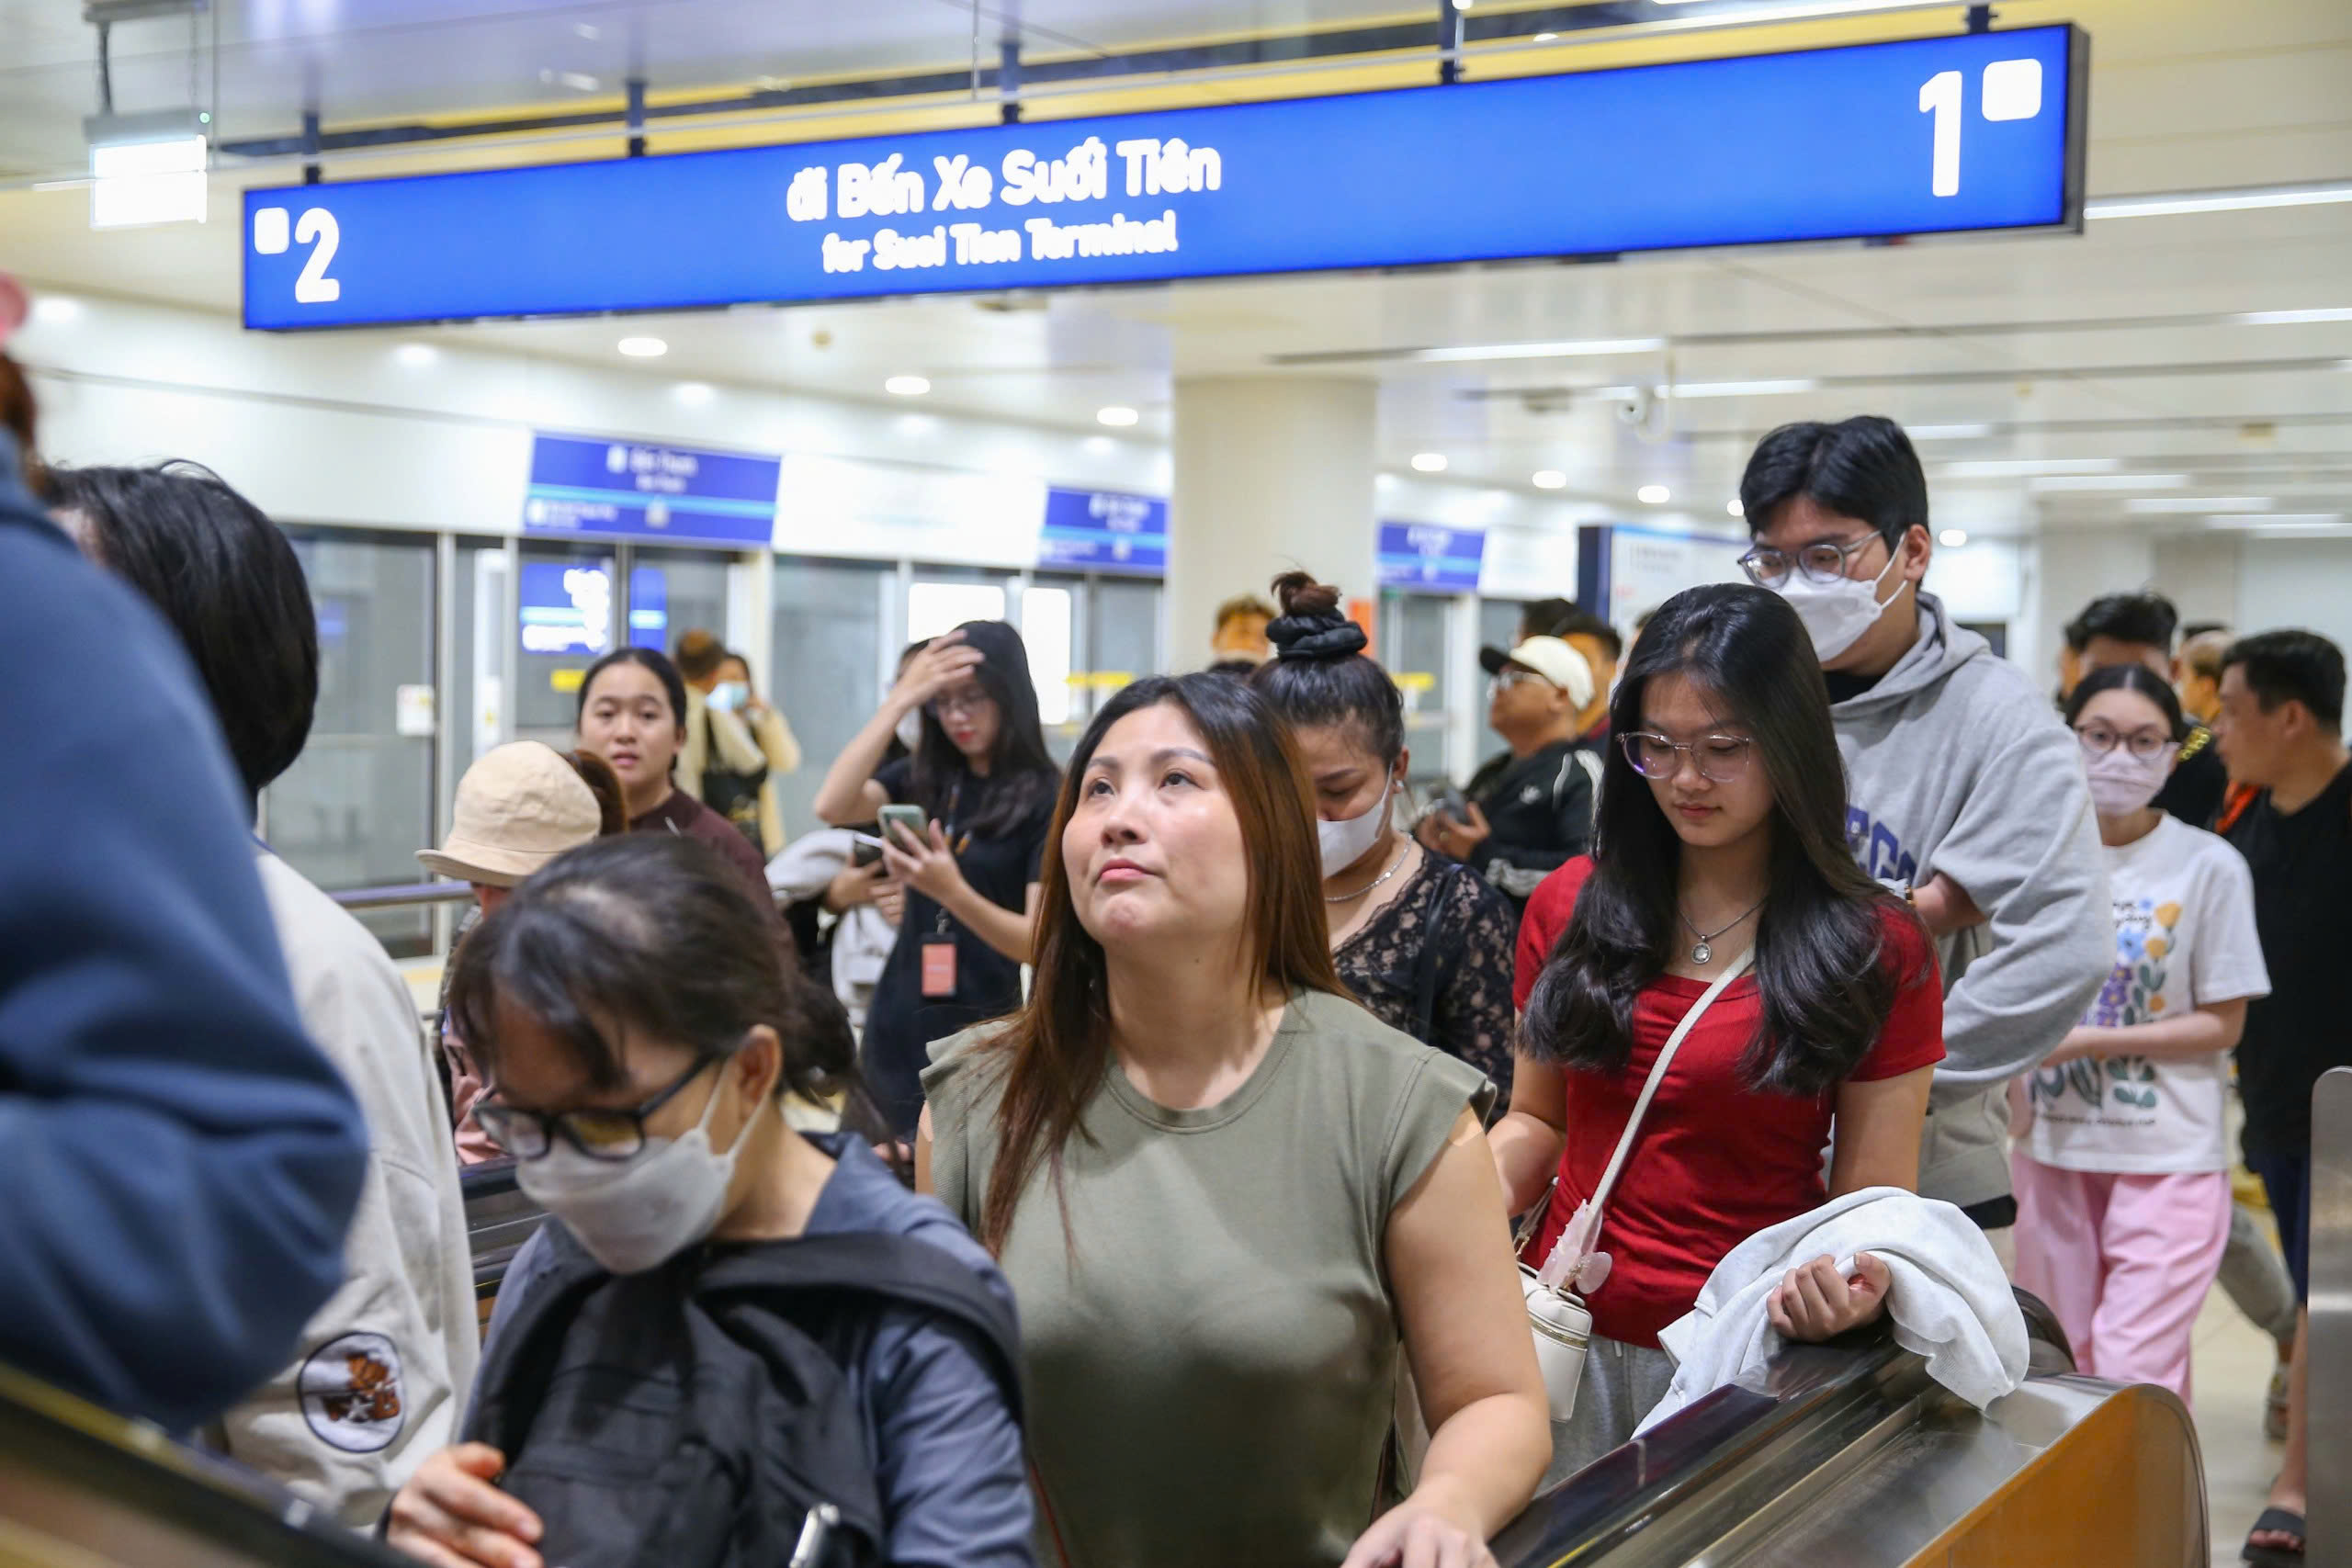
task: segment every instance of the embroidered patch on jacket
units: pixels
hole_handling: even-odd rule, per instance
[[[1530,784],[1523,789],[1520,796],[1521,805],[1532,805],[1542,800],[1544,794],[1543,787],[1539,784]]]
[[[303,1364],[297,1383],[303,1416],[316,1437],[340,1450],[357,1453],[379,1451],[394,1442],[405,1422],[400,1353],[389,1338],[375,1333],[355,1332],[339,1337],[314,1352]]]

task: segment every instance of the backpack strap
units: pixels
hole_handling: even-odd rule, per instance
[[[466,1414],[462,1439],[484,1442],[511,1457],[536,1417],[564,1342],[564,1331],[588,1296],[609,1277],[555,1216],[548,1216],[539,1234],[554,1258],[525,1294],[479,1368],[474,1387],[476,1395]]]

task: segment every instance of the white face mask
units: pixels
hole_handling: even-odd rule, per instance
[[[2128,749],[2120,744],[2104,755],[2086,757],[2086,773],[2096,811],[2103,817],[2124,817],[2148,807],[2163,787],[2170,773],[2170,754],[2163,751],[2144,761],[2132,755]]]
[[[726,711],[741,711],[749,705],[751,689],[746,682],[724,682],[715,686],[707,700],[711,706]]]
[[[1335,875],[1368,854],[1390,827],[1394,787],[1393,779],[1374,806],[1356,817],[1337,821],[1317,818],[1323,874],[1327,877]]]
[[[912,751],[919,748],[922,733],[922,717],[919,710],[910,709],[897,724],[895,732],[898,739],[908,750]]]
[[[1777,591],[1796,612],[1810,636],[1818,660],[1825,664],[1851,649],[1909,584],[1905,582],[1883,604],[1877,598],[1877,589],[1888,571],[1894,570],[1901,556],[1898,547],[1879,576],[1868,582],[1842,577],[1827,584],[1815,583],[1793,568]]]
[[[720,1216],[737,1159],[759,1114],[756,1109],[726,1154],[712,1150],[707,1130],[720,1093],[714,1089],[698,1123],[675,1140],[650,1137],[641,1152],[623,1162],[591,1159],[557,1134],[544,1156],[516,1163],[516,1180],[525,1194],[561,1220],[596,1261],[612,1273],[625,1275],[648,1271],[707,1237]]]

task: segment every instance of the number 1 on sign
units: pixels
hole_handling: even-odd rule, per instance
[[[1932,140],[1931,192],[1938,198],[1957,195],[1960,186],[1960,164],[1963,78],[1960,71],[1944,71],[1933,76],[1920,88],[1918,112],[1933,114]]]

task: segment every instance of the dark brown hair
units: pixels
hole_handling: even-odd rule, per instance
[[[47,497],[46,477],[37,456],[37,402],[20,367],[4,352],[0,352],[0,427],[14,436],[19,450],[19,464],[26,486],[38,499]]]
[[[1367,753],[1392,769],[1404,748],[1402,694],[1384,668],[1363,652],[1369,639],[1340,611],[1340,590],[1316,581],[1303,570],[1275,577],[1272,585],[1282,604],[1282,615],[1267,629],[1276,656],[1256,669],[1248,678],[1286,722],[1301,729],[1340,725],[1348,727]]]
[[[1181,708],[1201,734],[1240,828],[1249,881],[1243,983],[1254,993],[1273,987],[1348,996],[1332,964],[1321,895],[1322,874],[1309,782],[1285,728],[1259,693],[1231,679],[1203,672],[1143,680],[1125,687],[1096,716],[1071,756],[1043,858],[1034,982],[1025,1005],[986,1048],[1004,1075],[997,1117],[998,1156],[985,1194],[978,1235],[984,1246],[1001,1255],[1021,1194],[1041,1163],[1050,1166],[1057,1198],[1061,1197],[1061,1153],[1106,1069],[1110,1028],[1106,953],[1076,917],[1061,849],[1064,829],[1078,805],[1087,768],[1109,728],[1129,714],[1164,704]]]
[[[559,753],[569,762],[597,801],[600,818],[598,837],[611,837],[629,830],[624,789],[616,772],[604,758],[582,749]]]
[[[729,653],[716,635],[707,629],[696,628],[684,633],[677,645],[674,661],[681,674],[690,682],[698,682],[715,673]]]

